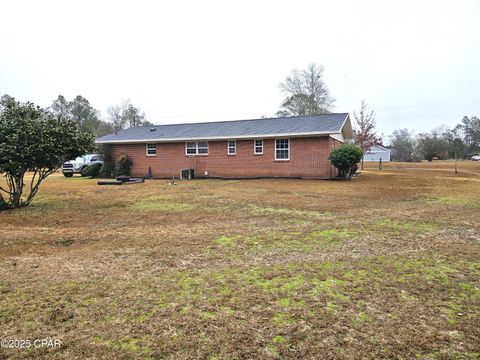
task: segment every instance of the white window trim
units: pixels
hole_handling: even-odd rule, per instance
[[[157,144],[149,143],[148,142],[145,146],[146,156],[149,157],[155,157],[157,154]],[[155,154],[149,154],[148,152],[149,148],[148,150],[148,145],[155,145]]]
[[[227,143],[227,155],[236,155],[236,147],[237,148],[236,144],[236,140],[228,140]],[[233,142],[234,143],[234,147],[235,151],[232,153],[230,153],[230,142]]]
[[[207,156],[209,153],[209,142],[207,141],[187,141],[189,142],[185,142],[185,155],[188,156]],[[207,153],[198,153],[199,148],[198,145],[199,142],[205,142],[207,145]],[[187,151],[187,143],[195,143],[195,154],[189,154]]]
[[[190,142],[185,142],[185,154],[188,156],[193,156],[197,155],[198,149],[198,143],[194,141],[188,141]],[[197,144],[195,146],[195,153],[193,154],[188,153],[187,150],[188,149],[187,144],[189,143],[193,143]]]
[[[289,161],[290,159],[290,149],[291,151],[290,144],[290,138],[276,138],[275,141],[275,161]],[[277,156],[277,140],[287,140],[288,142],[288,158],[286,158],[278,159]],[[285,150],[283,149],[278,149],[279,150]]]
[[[264,153],[264,140],[262,139],[254,139],[253,144],[253,149],[254,155],[263,155]],[[256,152],[256,141],[261,141],[262,143],[262,152]]]

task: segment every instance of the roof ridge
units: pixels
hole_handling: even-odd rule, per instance
[[[207,121],[187,123],[160,124],[151,125],[147,126],[142,127],[156,127],[169,126],[188,125],[211,124],[220,123],[243,122],[252,121],[267,120],[290,119],[294,118],[317,117],[336,115],[348,115],[348,113],[328,113],[330,114],[308,115],[295,116],[279,117],[259,118],[253,119],[243,119],[231,120],[211,121]]]

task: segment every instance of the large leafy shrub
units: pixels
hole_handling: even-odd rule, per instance
[[[5,176],[6,186],[0,186],[0,209],[16,208],[29,205],[38,191],[43,180],[58,169],[64,161],[86,154],[94,150],[93,133],[79,130],[75,121],[56,116],[48,111],[29,102],[25,103],[18,102],[11,96],[5,95],[0,98],[0,174]],[[27,171],[31,174],[26,180]]]
[[[358,168],[358,164],[361,160],[363,156],[362,150],[358,147],[354,145],[349,144],[345,144],[333,150],[330,154],[329,159],[334,166],[338,169],[338,176],[343,179],[350,179],[357,170]]]
[[[98,177],[100,173],[100,171],[103,165],[100,163],[97,163],[89,165],[82,170],[81,173],[82,176],[91,177]]]
[[[102,154],[102,155],[104,162],[103,166],[101,167],[99,176],[103,178],[110,178],[115,176],[115,162],[111,145],[107,144],[103,144],[99,146],[99,153]]]
[[[133,163],[131,159],[125,154],[121,154],[115,163],[115,175],[118,176],[129,176],[131,171],[131,167]]]

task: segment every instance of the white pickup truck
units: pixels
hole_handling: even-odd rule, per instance
[[[72,177],[76,173],[81,173],[82,170],[89,165],[96,164],[94,163],[99,163],[103,164],[103,157],[99,154],[89,154],[79,157],[74,160],[69,160],[62,164],[62,172],[65,177]]]

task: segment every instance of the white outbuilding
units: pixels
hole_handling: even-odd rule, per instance
[[[388,149],[382,146],[378,145],[373,145],[369,151],[365,153],[363,158],[365,162],[374,161],[380,161],[380,159],[384,162],[389,162],[390,160],[390,155],[391,151]]]

